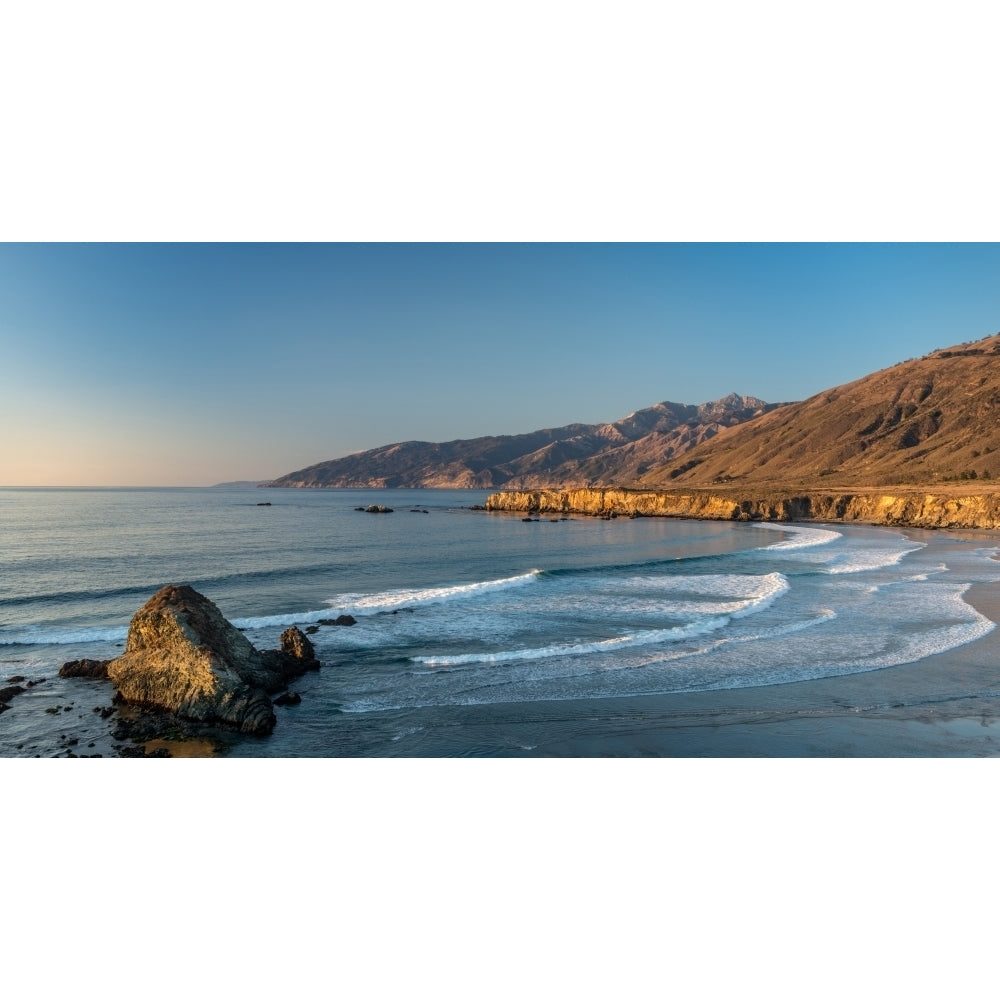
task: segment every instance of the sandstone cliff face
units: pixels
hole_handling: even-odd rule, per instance
[[[658,516],[726,520],[794,521],[798,520],[855,521],[874,524],[931,528],[963,528],[1000,529],[1000,494],[958,495],[913,492],[896,494],[876,492],[828,494],[816,493],[791,494],[777,492],[723,495],[707,491],[672,492],[618,488],[565,490],[509,491],[492,494],[485,503],[486,510],[569,514],[574,513],[595,516]]]
[[[132,617],[124,654],[107,664],[107,674],[125,701],[160,708],[197,721],[224,723],[247,733],[266,734],[272,730],[276,720],[268,694],[281,689],[288,678],[317,666],[310,642],[295,629],[296,636],[282,635],[283,651],[259,652],[222,614],[213,603],[188,585],[165,585]]]

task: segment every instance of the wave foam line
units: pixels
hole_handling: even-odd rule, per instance
[[[275,615],[230,619],[231,623],[238,629],[249,630],[255,630],[280,627],[284,628],[300,624],[312,624],[331,617],[331,611],[327,608],[308,612],[286,613]]]
[[[432,666],[453,666],[475,664],[497,664],[562,656],[580,656],[660,643],[681,641],[714,632],[728,625],[732,619],[745,617],[764,609],[789,589],[788,581],[782,574],[775,572],[760,578],[767,583],[756,596],[731,613],[709,617],[683,625],[662,629],[642,630],[611,638],[582,643],[557,644],[541,647],[485,653],[474,653],[449,656],[420,656],[411,658],[412,661]]]
[[[498,664],[563,656],[576,656],[613,651],[623,648],[641,646],[668,641],[678,641],[709,633],[725,626],[729,620],[729,616],[723,616],[696,623],[664,629],[644,630],[620,636],[585,643],[555,644],[544,647],[476,654],[461,654],[453,656],[420,656],[411,658],[413,662],[434,666],[450,666],[474,664]]]
[[[733,618],[741,618],[758,612],[769,606],[779,597],[786,593],[789,589],[789,583],[786,577],[780,572],[772,572],[759,578],[761,585],[760,589],[749,599],[743,602],[743,606],[735,610],[729,615]]]
[[[400,589],[371,594],[347,594],[328,600],[327,604],[340,610],[367,612],[396,609],[416,604],[428,604],[468,598],[491,592],[525,585],[536,581],[543,571],[539,569],[532,569],[528,573],[502,579],[432,588]]]
[[[766,574],[722,574],[691,576],[687,575],[636,578],[640,583],[662,587],[665,583],[678,591],[706,596],[727,597],[736,600],[757,600],[774,595],[776,591],[783,592],[788,589],[788,582],[784,575],[776,571]],[[634,581],[622,581],[627,585]]]
[[[47,629],[40,627],[28,627],[10,634],[0,635],[0,646],[19,645],[63,645],[104,642],[118,642],[127,639],[128,626],[120,627],[100,627],[73,629]]]
[[[806,630],[837,618],[837,613],[832,609],[821,609],[816,616],[776,627],[772,629],[752,634],[737,637],[734,641],[743,642],[750,642],[774,639]]]
[[[842,537],[842,533],[834,530],[795,526],[791,525],[755,522],[754,527],[768,530],[792,533],[793,537],[764,547],[762,551],[784,551],[808,548],[829,544]]]
[[[984,617],[982,620],[962,623],[937,628],[928,634],[911,641],[897,651],[863,659],[849,661],[846,666],[876,669],[919,661],[928,657],[945,653],[977,640],[995,630],[997,625]]]
[[[898,550],[890,549],[876,549],[845,554],[842,561],[834,560],[827,567],[825,571],[832,575],[860,573],[886,568],[899,564],[905,556],[912,552],[919,551],[923,546],[919,545]]]

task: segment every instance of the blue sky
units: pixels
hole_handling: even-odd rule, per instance
[[[1000,246],[976,244],[41,244],[0,244],[0,485],[209,485],[219,481],[273,477],[322,460],[393,442],[512,434],[574,422],[609,421],[663,399],[696,404],[734,391],[774,401],[799,399],[936,348],[1000,331]]]

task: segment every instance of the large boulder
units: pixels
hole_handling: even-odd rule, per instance
[[[283,650],[261,653],[224,617],[214,603],[187,585],[165,585],[132,617],[124,654],[108,663],[108,676],[126,702],[169,710],[184,718],[233,726],[243,732],[263,735],[271,732],[276,722],[269,695],[284,688],[288,679],[318,665],[307,639],[305,648],[293,638],[283,642]],[[306,655],[296,658],[295,649]]]

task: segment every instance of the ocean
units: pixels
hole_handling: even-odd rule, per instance
[[[967,601],[970,588],[1000,583],[999,542],[994,537],[844,525],[739,523],[658,519],[541,518],[535,521],[472,509],[486,500],[485,490],[0,489],[0,687],[12,677],[41,682],[12,699],[0,718],[0,756],[53,756],[73,751],[112,754],[112,719],[102,719],[98,707],[111,704],[110,683],[58,678],[60,664],[78,658],[108,659],[122,651],[131,615],[165,583],[187,583],[205,595],[259,648],[275,648],[281,631],[350,613],[358,620],[353,627],[321,625],[311,636],[323,668],[292,682],[301,704],[277,708],[278,723],[269,738],[225,734],[212,752],[233,757],[948,754],[993,753],[994,693],[985,648],[996,623]],[[927,742],[915,724],[937,705],[962,703],[962,711]],[[959,653],[958,667],[915,678],[903,669]],[[861,717],[883,720],[875,742],[850,735]],[[970,698],[983,718],[982,733],[963,728]],[[373,502],[394,508],[390,515],[356,510]]]

